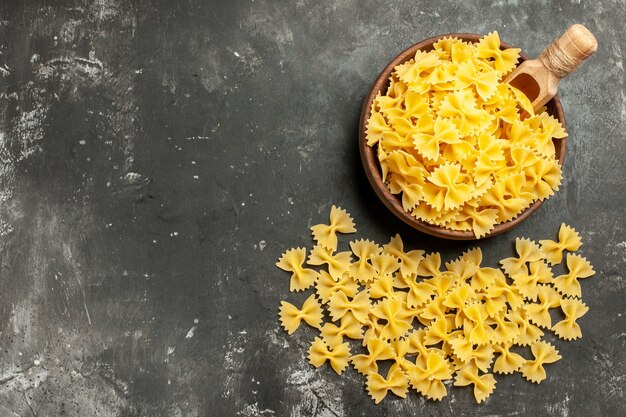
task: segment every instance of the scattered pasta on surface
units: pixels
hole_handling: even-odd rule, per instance
[[[307,263],[324,269],[315,270],[304,267],[306,248],[297,248],[285,251],[276,266],[291,273],[290,291],[312,290],[300,307],[283,300],[279,309],[280,324],[291,336],[303,322],[320,331],[308,349],[308,362],[317,368],[326,364],[339,375],[351,365],[364,378],[366,391],[377,405],[390,393],[405,399],[410,390],[436,402],[446,396],[451,386],[470,386],[477,403],[485,402],[496,388],[496,375],[518,373],[532,383],[540,383],[547,378],[546,370],[562,357],[554,345],[543,339],[549,331],[564,341],[583,337],[579,319],[590,310],[581,300],[581,287],[578,280],[595,274],[586,258],[574,253],[582,244],[580,236],[574,229],[563,224],[558,234],[558,241],[542,240],[539,245],[530,239],[516,238],[515,255],[500,261],[500,269],[482,265],[483,255],[480,248],[469,249],[456,259],[443,263],[440,254],[405,247],[400,235],[394,235],[386,245],[363,239],[342,243],[351,250],[338,253],[339,241],[334,242],[334,250],[322,245],[319,232]],[[330,224],[350,224],[344,231],[355,230],[353,221],[345,211],[333,205]],[[564,258],[564,273],[555,277],[551,267]],[[550,314],[552,310],[560,311],[563,319],[554,323]],[[343,220],[337,221],[337,212]]]
[[[559,188],[561,181],[561,167],[555,156],[554,139],[566,138],[567,134],[561,124],[544,110],[535,114],[528,98],[523,93],[501,80],[517,65],[520,50],[515,48],[501,50],[498,32],[493,32],[473,44],[454,38],[444,38],[435,43],[431,52],[418,51],[412,59],[394,68],[387,91],[374,99],[366,130],[367,145],[376,147],[383,180],[393,194],[401,194],[402,207],[413,216],[430,224],[460,231],[471,231],[479,238],[489,233],[495,225],[512,220],[534,202],[548,198]],[[547,261],[551,264],[559,263],[563,249],[576,248],[576,236],[565,231],[558,242],[541,242],[547,252]],[[333,235],[324,229],[319,236]],[[328,247],[333,246],[335,240],[329,239]]]

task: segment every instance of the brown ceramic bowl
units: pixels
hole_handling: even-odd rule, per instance
[[[377,195],[392,213],[409,225],[418,230],[437,237],[455,240],[473,240],[477,239],[472,231],[456,231],[433,225],[414,217],[403,209],[400,195],[395,195],[391,193],[388,187],[382,180],[381,169],[376,153],[376,148],[367,145],[366,136],[366,125],[370,115],[372,103],[378,92],[385,93],[389,85],[389,77],[396,66],[412,59],[417,50],[429,51],[433,49],[433,44],[442,38],[451,36],[473,43],[479,41],[482,35],[463,33],[452,33],[427,39],[412,46],[402,52],[388,64],[375,81],[364,103],[360,119],[359,134],[359,145],[362,162],[368,179]],[[525,220],[541,206],[542,201],[536,201],[514,219],[504,223],[498,224],[485,237],[493,236],[504,232],[514,227]],[[565,128],[565,120],[562,105],[556,96],[546,105],[548,113],[559,120]],[[553,138],[556,151],[556,157],[562,167],[564,159],[566,146],[566,138],[560,139]],[[501,41],[501,49],[511,48],[509,44]],[[521,61],[529,59],[521,53]]]

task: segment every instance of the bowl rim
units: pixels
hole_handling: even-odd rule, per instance
[[[423,49],[446,37],[454,37],[474,43],[481,39],[484,35],[469,33],[450,33],[436,36],[423,40],[410,46],[398,54],[378,75],[364,101],[359,121],[359,147],[362,164],[370,184],[379,198],[392,213],[410,226],[422,232],[436,237],[454,240],[478,240],[494,236],[505,232],[513,228],[528,218],[540,207],[544,200],[538,200],[533,203],[512,220],[495,225],[493,229],[483,237],[477,238],[472,231],[460,231],[447,229],[443,227],[430,224],[414,217],[403,209],[400,199],[395,195],[391,193],[388,187],[382,180],[380,164],[376,155],[375,148],[367,145],[366,134],[366,126],[370,113],[373,101],[377,94],[386,90],[392,71],[396,66],[405,62],[412,58],[417,50]],[[546,105],[550,114],[558,119],[561,124],[566,128],[564,112],[559,97],[555,96]],[[560,139],[552,139],[555,146],[555,156],[561,168],[564,162],[567,137]],[[499,48],[504,49],[514,47],[502,41]],[[529,59],[524,53],[520,52],[520,63]]]

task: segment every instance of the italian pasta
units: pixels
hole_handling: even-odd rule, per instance
[[[543,110],[536,115],[529,100],[522,92],[502,80],[517,65],[520,50],[515,48],[501,49],[499,34],[493,31],[474,44],[455,38],[444,38],[435,43],[431,52],[418,51],[412,59],[395,67],[390,78],[387,91],[379,93],[373,102],[366,128],[366,139],[369,146],[376,147],[383,180],[393,194],[401,195],[403,209],[415,217],[431,224],[455,230],[472,231],[476,237],[486,236],[496,224],[512,220],[535,201],[547,198],[559,188],[561,180],[560,164],[556,159],[553,139],[565,138],[567,134],[559,122]]]
[[[382,246],[371,240],[360,239],[350,242],[350,252],[337,252],[325,247],[319,238],[310,253],[308,263],[320,267],[303,273],[306,248],[291,249],[282,254],[276,266],[292,274],[290,288],[308,289],[315,286],[300,308],[284,300],[279,309],[280,324],[291,335],[305,322],[318,332],[308,349],[308,361],[316,368],[326,364],[338,374],[342,374],[350,364],[364,377],[366,391],[377,404],[390,394],[405,398],[411,390],[431,400],[442,400],[448,393],[447,384],[471,387],[477,403],[485,402],[496,387],[495,375],[517,373],[531,382],[539,383],[546,379],[546,366],[562,358],[555,347],[543,339],[551,331],[564,341],[583,337],[579,320],[589,309],[580,299],[581,289],[578,280],[593,275],[593,269],[587,260],[575,252],[581,245],[580,236],[570,226],[561,225],[558,242],[542,241],[538,244],[528,239],[518,238],[515,242],[516,255],[502,260],[498,269],[484,265],[480,247],[468,250],[455,259],[444,263],[440,254],[407,249],[399,234]],[[466,52],[442,42],[440,54],[449,53],[457,59],[464,59]],[[552,265],[558,264],[557,255],[565,253],[566,274],[554,277]],[[565,318],[553,325],[550,313],[554,309],[561,309]],[[344,218],[350,218],[346,211],[333,206],[333,211]],[[532,356],[519,349],[529,345]],[[408,68],[405,77],[413,76]]]

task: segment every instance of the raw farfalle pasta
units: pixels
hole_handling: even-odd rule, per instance
[[[336,233],[352,233],[356,232],[352,218],[343,210],[333,205],[330,214],[330,225],[321,224],[315,225],[311,227],[312,234],[315,241],[320,245],[328,250],[335,251],[337,247],[337,237]]]
[[[568,340],[576,339],[582,337],[582,332],[576,320],[586,314],[589,309],[583,302],[577,299],[561,299],[560,304],[562,310],[565,315],[565,319],[557,323],[552,328],[556,335],[563,339]]]
[[[321,307],[314,295],[312,294],[304,303],[301,309],[299,309],[292,304],[282,300],[279,313],[281,322],[288,334],[292,334],[299,326],[302,320],[304,321],[313,327],[319,329],[321,325],[323,317],[322,316],[323,312]]]
[[[303,264],[306,258],[306,248],[295,248],[289,250],[284,253],[276,264],[279,268],[292,273],[290,284],[290,291],[301,291],[310,287],[314,284],[318,273],[311,269],[303,268]]]
[[[435,43],[431,52],[418,51],[412,59],[396,67],[391,75],[388,90],[374,99],[366,129],[366,139],[369,146],[376,147],[383,180],[393,194],[400,194],[403,208],[415,217],[431,224],[455,230],[472,231],[476,237],[485,236],[496,225],[513,219],[534,202],[550,197],[561,184],[561,167],[556,159],[553,138],[560,139],[568,136],[561,124],[544,110],[536,114],[527,96],[501,80],[517,65],[520,50],[515,48],[501,50],[498,32],[493,32],[473,44],[454,38],[444,38]],[[571,239],[549,247],[549,263],[557,262],[560,251],[574,246]]]
[[[542,251],[545,255],[547,261],[552,265],[560,263],[562,261],[563,253],[566,250],[572,252],[577,251],[582,244],[580,236],[574,229],[564,224],[562,224],[559,231],[557,243],[551,240],[540,240],[541,248]]]
[[[570,227],[562,224],[557,242],[545,240],[538,244],[528,238],[515,239],[515,256],[500,260],[500,269],[484,265],[481,248],[469,249],[455,259],[443,263],[441,254],[406,248],[399,234],[383,245],[363,238],[344,243],[351,251],[340,251],[340,241],[333,250],[323,246],[318,238],[307,261],[309,265],[319,266],[320,270],[305,268],[306,249],[298,248],[286,251],[276,265],[291,273],[291,292],[310,289],[311,293],[300,308],[286,301],[281,302],[279,316],[282,327],[290,334],[298,330],[303,322],[320,332],[312,339],[307,359],[316,369],[326,364],[339,375],[351,365],[364,379],[365,390],[378,405],[390,393],[405,399],[410,391],[432,400],[443,400],[450,386],[470,386],[477,403],[485,402],[496,388],[496,374],[518,374],[529,381],[539,383],[547,378],[547,367],[562,358],[554,345],[542,339],[551,332],[564,341],[582,337],[580,320],[590,309],[580,300],[581,288],[578,280],[594,274],[590,263],[574,251],[581,247],[580,234]],[[559,254],[565,253],[565,273],[555,277],[552,268]],[[554,324],[550,311],[561,310],[564,318]],[[332,210],[343,218],[351,218],[345,211],[333,206]],[[456,56],[466,54],[468,50],[451,48],[449,52]]]
[[[342,343],[330,348],[325,343],[321,338],[315,338],[309,350],[309,361],[313,366],[318,367],[322,366],[325,362],[329,362],[332,368],[337,374],[341,374],[346,369],[350,355],[349,343]]]
[[[390,368],[387,378],[385,378],[377,373],[370,372],[367,376],[367,383],[366,383],[368,392],[377,405],[386,395],[388,391],[391,391],[398,396],[402,398],[406,398],[408,391],[408,382],[405,374],[400,368]]]

